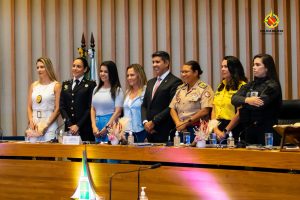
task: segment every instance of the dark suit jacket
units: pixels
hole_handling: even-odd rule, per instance
[[[83,141],[94,141],[95,139],[92,131],[90,115],[91,103],[92,98],[93,90],[96,85],[95,81],[90,81],[85,78],[83,78],[79,85],[73,90],[72,89],[73,80],[65,81],[63,82],[62,87],[60,98],[60,112],[62,116],[65,121],[65,130],[67,131],[70,126],[75,124],[79,126],[79,133]]]
[[[175,94],[177,87],[182,83],[180,79],[173,75],[174,74],[169,73],[161,83],[154,95],[152,100],[152,91],[155,84],[157,78],[154,78],[148,81],[142,105],[142,120],[153,121],[155,125],[154,130],[155,128],[156,133],[148,134],[148,142],[167,142],[170,130],[174,128],[175,126],[171,117],[170,112],[169,105],[172,99]]]

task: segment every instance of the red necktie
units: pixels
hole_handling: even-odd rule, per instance
[[[158,77],[154,87],[152,94],[152,99],[154,96],[154,95],[158,88],[161,82],[161,78],[159,76],[159,79]]]

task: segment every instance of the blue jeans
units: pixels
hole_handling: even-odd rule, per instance
[[[99,131],[103,129],[109,121],[112,116],[112,114],[109,114],[101,116],[96,116],[96,125],[99,130]],[[95,139],[96,143],[104,142],[108,142],[108,137],[106,132],[105,134],[99,137],[96,137]]]

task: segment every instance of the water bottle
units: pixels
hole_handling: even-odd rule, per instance
[[[134,144],[134,137],[132,132],[130,130],[128,137],[128,144],[130,145]]]
[[[217,138],[216,133],[212,133],[211,132],[210,137],[211,144],[216,145],[217,143]]]
[[[235,147],[234,143],[234,139],[232,135],[232,134],[231,130],[229,133],[229,137],[227,139],[227,146],[228,148],[232,148]]]
[[[180,145],[180,140],[179,133],[177,130],[175,133],[174,141],[174,145],[175,147],[179,147]]]
[[[147,187],[141,187],[142,191],[141,189],[140,200],[148,200],[148,196],[147,198],[145,191],[143,190]]]

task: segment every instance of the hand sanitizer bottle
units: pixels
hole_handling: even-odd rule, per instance
[[[128,144],[130,145],[134,144],[134,137],[132,132],[130,130],[128,138]]]
[[[179,147],[180,145],[180,140],[179,133],[177,130],[175,133],[174,141],[174,145],[175,147]]]
[[[141,187],[142,190],[140,196],[140,200],[148,200],[148,196],[147,198],[145,191],[143,190],[147,187]]]
[[[231,130],[229,133],[229,137],[227,139],[227,147],[230,148],[234,148],[235,147],[234,143],[234,139],[232,135],[232,134]]]

